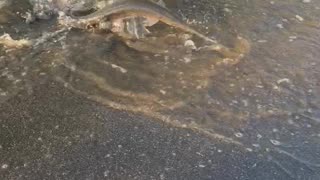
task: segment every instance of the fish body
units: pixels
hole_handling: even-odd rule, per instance
[[[144,17],[148,19],[155,19],[169,25],[180,29],[186,32],[188,32],[197,36],[200,38],[210,42],[214,42],[216,41],[208,37],[194,29],[190,27],[184,22],[179,18],[172,13],[166,8],[159,5],[148,0],[121,0],[123,1],[118,1],[108,5],[88,15],[85,16],[73,17],[77,20],[84,22],[97,21],[97,19],[101,19],[110,16],[114,18],[121,18],[123,19],[133,17]]]

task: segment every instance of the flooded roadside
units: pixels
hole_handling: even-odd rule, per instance
[[[5,103],[21,91],[26,91],[31,95],[34,87],[53,79],[75,93],[113,108],[146,115],[176,127],[194,130],[222,143],[232,144],[247,152],[256,154],[271,163],[280,172],[293,179],[311,178],[319,176],[320,161],[316,159],[319,155],[320,102],[319,61],[320,53],[318,40],[320,36],[319,11],[320,4],[315,1],[304,3],[300,1],[241,1],[237,2],[221,1],[201,1],[197,2],[177,1],[175,7],[191,24],[203,32],[207,32],[209,37],[216,37],[220,43],[231,48],[236,47],[238,53],[243,46],[236,46],[237,37],[242,37],[250,43],[250,52],[238,62],[214,52],[195,52],[185,47],[183,42],[179,42],[179,36],[186,36],[184,32],[174,30],[164,25],[153,27],[155,32],[162,28],[157,43],[164,37],[160,47],[154,48],[175,49],[172,53],[160,53],[141,51],[129,47],[115,36],[78,30],[64,31],[59,32],[60,27],[53,20],[43,20],[30,25],[24,23],[23,19],[9,12],[1,16],[1,33],[9,33],[14,39],[38,39],[39,45],[31,48],[8,51],[1,47],[0,55],[1,79],[1,103]],[[201,47],[201,40],[194,39],[195,44]],[[20,7],[12,6],[16,11],[20,11]],[[51,39],[52,32],[59,31]],[[255,168],[262,168],[256,163]]]

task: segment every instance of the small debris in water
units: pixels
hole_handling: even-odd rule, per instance
[[[273,86],[273,90],[279,90],[280,89],[279,86],[275,85]]]
[[[257,134],[257,138],[260,139],[262,138],[262,135],[261,134]]]
[[[252,144],[253,147],[258,148],[261,146],[258,144]]]
[[[248,100],[242,100],[242,102],[244,106],[244,107],[248,107],[249,103]]]
[[[273,145],[277,146],[281,145],[281,142],[280,142],[276,140],[270,140],[270,141]]]
[[[18,48],[28,47],[32,45],[31,41],[25,39],[17,40],[12,39],[10,35],[6,33],[1,36],[0,37],[0,45],[2,45],[6,48],[16,48],[20,49]]]
[[[279,24],[275,25],[280,29],[283,29],[283,27],[284,29],[283,24]]]
[[[197,155],[204,157],[204,155],[199,152],[196,152]]]
[[[122,73],[126,73],[129,72],[125,69],[117,65],[113,64],[111,64],[111,67],[118,70]]]
[[[27,73],[28,72],[23,72],[22,71],[21,76],[25,76]]]
[[[190,63],[191,62],[191,58],[187,57],[185,57],[183,58],[185,63]]]
[[[225,11],[223,12],[232,13],[232,10],[228,8],[224,8],[223,10]]]
[[[164,95],[166,94],[166,91],[164,90],[160,90],[160,93]]]
[[[236,100],[232,100],[233,105],[234,104],[238,104],[239,102]]]
[[[288,78],[284,78],[279,80],[278,79],[277,84],[287,83],[290,83],[290,80]]]
[[[246,149],[248,152],[252,152],[254,150],[250,148],[246,148]]]
[[[185,47],[188,47],[194,50],[198,48],[196,47],[194,42],[191,40],[186,40],[184,44]]]
[[[256,42],[261,43],[265,43],[269,41],[265,40],[259,40]]]
[[[289,41],[291,42],[297,39],[297,36],[289,36]]]
[[[7,92],[0,92],[0,96],[7,96],[8,95]]]
[[[304,18],[298,15],[295,16],[297,20],[302,21],[300,22],[304,21]]]
[[[236,133],[235,136],[239,138],[243,137],[243,134],[241,133]]]
[[[4,164],[0,167],[3,169],[7,169],[9,167],[8,164]]]

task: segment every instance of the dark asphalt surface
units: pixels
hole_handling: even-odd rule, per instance
[[[261,161],[259,157],[231,145],[227,145],[198,134],[189,130],[178,129],[170,127],[152,119],[115,110],[104,107],[72,93],[51,81],[36,88],[31,95],[22,92],[14,98],[5,103],[0,107],[1,127],[1,147],[0,151],[1,171],[1,179],[130,179],[254,179],[265,174],[264,180],[271,177],[284,178],[286,174],[278,173],[274,168],[251,168],[257,163]]]
[[[259,153],[248,152],[240,147],[224,143],[189,130],[173,128],[153,119],[108,108],[74,94],[51,80],[35,88],[32,94],[22,92],[16,96],[0,106],[0,114],[1,120],[0,135],[1,149],[0,147],[1,179],[193,179],[244,179],[293,179],[273,162]],[[318,179],[317,172],[307,171],[304,179]]]

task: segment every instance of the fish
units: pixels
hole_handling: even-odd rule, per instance
[[[182,30],[189,33],[193,34],[206,41],[213,43],[217,43],[215,40],[210,38],[198,31],[188,25],[168,9],[155,3],[148,0],[123,0],[121,1],[117,1],[102,8],[90,14],[82,16],[71,16],[76,20],[82,22],[95,22],[100,19],[102,19],[106,17],[111,16],[113,20],[122,19],[133,17],[143,17],[147,19],[155,20],[160,21],[168,25]],[[154,23],[149,24],[151,27]],[[148,24],[145,25],[148,26]]]

